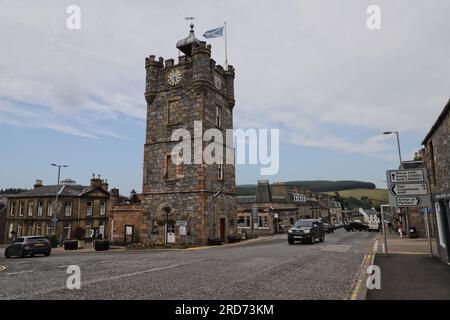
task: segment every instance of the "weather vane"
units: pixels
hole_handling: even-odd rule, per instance
[[[191,17],[193,16],[189,17],[185,17],[186,22],[187,21],[190,21],[192,24],[193,20],[195,20],[195,17]]]

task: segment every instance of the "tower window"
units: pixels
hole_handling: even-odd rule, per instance
[[[218,178],[219,180],[223,180],[224,178],[224,169],[223,164],[218,164]]]
[[[218,127],[222,127],[222,108],[220,106],[216,106],[216,126]]]

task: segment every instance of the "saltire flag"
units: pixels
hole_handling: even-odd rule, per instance
[[[223,37],[224,30],[224,26],[223,26],[210,30],[206,31],[203,35],[204,38],[209,39],[207,38],[212,38]]]

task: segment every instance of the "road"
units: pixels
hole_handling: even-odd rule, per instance
[[[352,287],[364,256],[370,248],[376,233],[360,232],[347,232],[341,229],[326,237],[326,242],[313,245],[304,244],[288,245],[286,238],[275,237],[236,245],[194,250],[106,252],[102,253],[56,253],[48,257],[0,259],[0,265],[7,268],[0,272],[0,299],[232,299],[347,299],[351,296]],[[66,288],[66,281],[69,276],[66,272],[68,265],[78,265],[81,270],[81,290],[70,290]]]

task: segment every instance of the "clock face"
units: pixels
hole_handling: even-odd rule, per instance
[[[215,74],[214,78],[214,82],[216,89],[220,90],[222,87],[222,81],[219,75],[217,74]]]
[[[168,79],[167,79],[169,84],[173,86],[173,85],[177,85],[181,80],[182,79],[182,75],[180,70],[173,70],[169,72]]]

